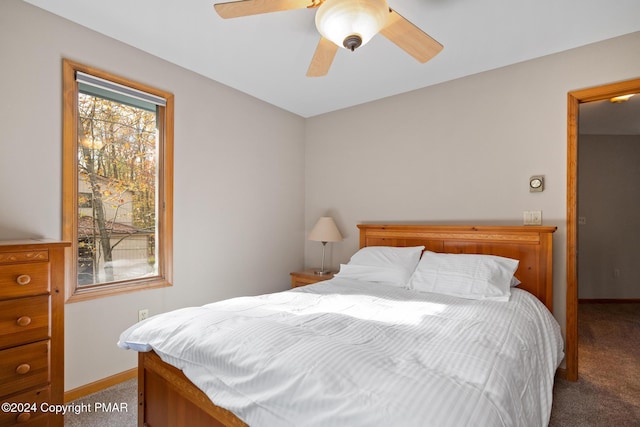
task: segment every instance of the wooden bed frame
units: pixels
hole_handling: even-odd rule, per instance
[[[515,275],[522,283],[519,287],[529,291],[543,302],[551,312],[553,304],[552,271],[552,234],[557,227],[525,226],[456,226],[389,224],[360,224],[360,247],[371,246],[413,246],[424,245],[427,250],[436,252],[489,254],[518,259],[520,263]],[[152,427],[185,425],[192,426],[245,426],[246,424],[229,411],[217,406],[178,369],[164,362],[153,352],[139,353],[138,380],[138,425]]]

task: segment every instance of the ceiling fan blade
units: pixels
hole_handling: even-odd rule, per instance
[[[316,2],[309,0],[244,0],[242,1],[237,1],[215,4],[214,7],[218,14],[224,19],[274,12],[311,7],[316,7]]]
[[[321,37],[309,66],[306,76],[309,77],[320,77],[327,74],[337,52],[338,46],[324,37]]]
[[[443,49],[442,45],[405,18],[396,12],[390,9],[390,14],[386,26],[379,32],[384,36],[417,60],[421,63],[425,63],[436,55]]]

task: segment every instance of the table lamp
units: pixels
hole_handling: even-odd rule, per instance
[[[325,270],[324,263],[325,265],[325,251],[327,242],[334,242],[341,241],[343,238],[332,217],[321,217],[317,222],[309,234],[308,239],[314,241],[320,241],[323,246],[321,269],[314,271],[315,274],[322,275],[329,273],[329,270]]]

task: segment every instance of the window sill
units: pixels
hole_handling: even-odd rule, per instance
[[[129,282],[122,284],[102,285],[95,287],[82,288],[78,289],[71,295],[67,298],[66,303],[72,303],[85,301],[100,298],[112,296],[145,290],[172,286],[172,283],[164,279],[156,279],[147,281],[142,281],[134,283]]]

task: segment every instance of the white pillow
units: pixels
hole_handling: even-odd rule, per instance
[[[465,254],[448,254],[425,251],[410,281],[410,288],[423,292],[431,292],[471,299],[487,299],[503,301],[509,301],[510,291],[513,276],[519,264],[519,260],[489,255]]]
[[[385,282],[406,288],[420,258],[425,246],[405,247],[370,246],[361,249],[352,256],[348,264],[342,264],[337,277],[376,282]]]

